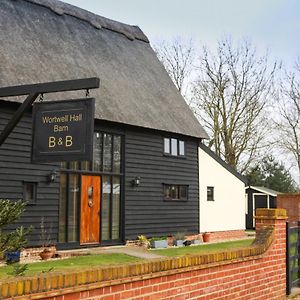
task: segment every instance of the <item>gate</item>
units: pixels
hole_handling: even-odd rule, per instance
[[[286,284],[286,294],[289,295],[293,287],[299,287],[300,281],[300,220],[296,226],[292,226],[286,221]]]

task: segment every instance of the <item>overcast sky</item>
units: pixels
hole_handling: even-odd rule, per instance
[[[269,49],[273,57],[291,64],[300,53],[300,0],[185,0],[151,0],[64,0],[67,2],[111,19],[140,27],[152,42],[163,39],[168,40],[176,36],[192,38],[200,44],[205,44],[209,46],[214,46],[217,40],[227,35],[231,35],[234,39],[247,38],[261,51]]]

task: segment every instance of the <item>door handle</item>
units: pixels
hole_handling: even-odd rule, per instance
[[[87,194],[88,192],[88,206],[91,207],[93,206],[93,186],[89,186],[91,187],[88,187]]]

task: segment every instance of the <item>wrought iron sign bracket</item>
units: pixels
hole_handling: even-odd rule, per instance
[[[28,95],[24,101],[14,114],[13,116],[1,133],[0,138],[0,146],[4,143],[6,139],[18,123],[26,111],[28,111],[34,102],[41,94],[61,92],[80,90],[87,90],[99,88],[100,84],[100,79],[96,77],[91,77],[93,78],[88,78],[72,80],[59,81],[26,85],[13,86],[0,88],[0,98],[7,97],[12,97]]]

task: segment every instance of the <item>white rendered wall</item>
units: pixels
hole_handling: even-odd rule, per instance
[[[200,199],[200,232],[211,231],[209,232],[217,231],[238,230],[245,229],[245,187],[244,183],[226,169],[204,151],[199,147],[199,171],[200,191],[199,195]],[[207,186],[214,186],[214,201],[207,201]]]

